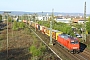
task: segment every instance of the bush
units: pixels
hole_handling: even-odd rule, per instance
[[[19,28],[22,28],[22,30],[25,26],[26,25],[22,22],[19,22]]]
[[[24,30],[26,34],[30,34],[31,33],[29,28],[24,28]]]
[[[25,24],[22,22],[18,22],[14,21],[13,26],[12,30],[13,28],[13,30],[24,29],[25,28]]]
[[[14,21],[12,29],[14,30],[18,30],[18,23],[15,21]]]

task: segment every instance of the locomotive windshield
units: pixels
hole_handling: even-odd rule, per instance
[[[78,44],[80,42],[76,41],[73,41],[75,40],[71,41],[71,44]]]

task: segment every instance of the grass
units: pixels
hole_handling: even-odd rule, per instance
[[[6,39],[6,35],[5,34],[1,34],[0,36],[0,40],[2,40]]]
[[[90,50],[90,44],[88,44],[87,47],[88,50]]]

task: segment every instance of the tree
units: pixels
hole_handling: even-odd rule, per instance
[[[42,51],[39,51],[41,50],[34,45],[32,45],[29,49],[29,50],[32,55],[32,60],[38,59],[39,57],[40,55],[41,57]]]
[[[45,52],[46,50],[46,46],[44,44],[40,43],[40,47],[39,48],[41,52]]]
[[[34,35],[32,35],[33,39],[33,44],[29,47],[29,51],[32,55],[32,58],[30,59],[35,60],[39,60],[43,55],[46,50],[46,47],[43,43],[37,44],[39,41],[36,40],[36,36]]]
[[[18,30],[18,25],[16,21],[14,21],[13,26],[12,30],[13,29],[14,30]]]
[[[23,22],[19,22],[18,24],[19,28],[23,28],[22,29],[26,26],[25,25]]]
[[[86,22],[86,29],[90,35],[90,16],[88,19],[88,22]]]
[[[56,30],[62,31],[64,33],[69,34],[73,36],[75,36],[73,31],[72,30],[71,26],[65,23],[59,22],[54,21],[52,28]],[[39,21],[39,24],[42,25],[46,26],[46,27],[50,28],[50,22],[46,21],[45,20],[43,25],[42,22],[44,21]]]
[[[9,15],[8,20],[8,22],[12,22],[12,19]]]
[[[35,21],[35,16],[32,16],[34,23]]]
[[[90,16],[88,19],[89,23],[90,21]]]
[[[2,15],[0,13],[0,21],[2,21]]]
[[[75,25],[76,29],[76,32],[80,33],[81,35],[82,31],[81,33],[82,24],[77,24]]]

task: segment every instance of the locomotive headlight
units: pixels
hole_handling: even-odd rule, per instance
[[[74,42],[74,40],[70,41],[73,42]]]
[[[73,49],[77,49],[79,47],[73,47]]]

